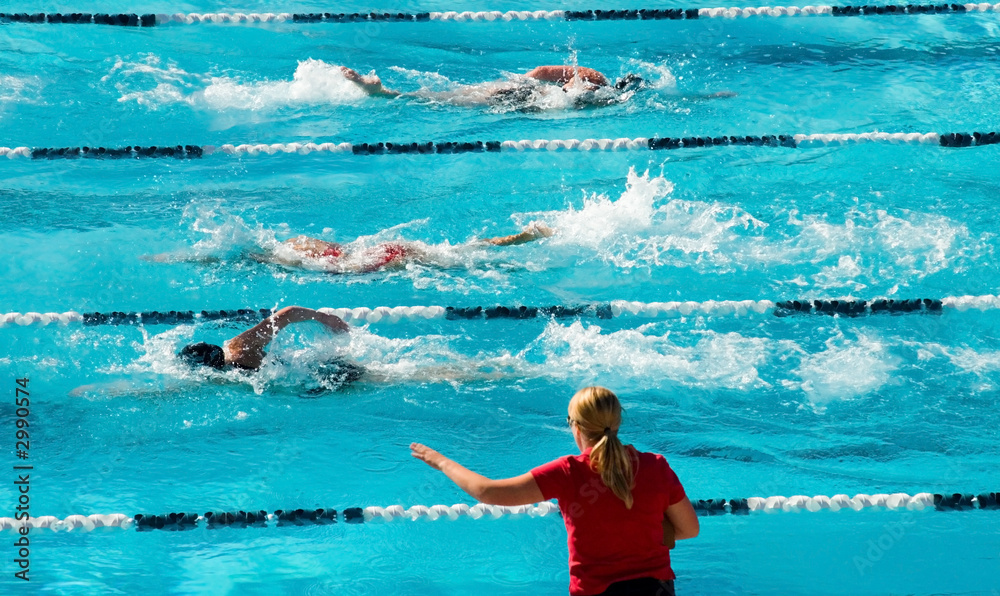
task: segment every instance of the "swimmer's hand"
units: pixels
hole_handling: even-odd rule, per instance
[[[676,530],[673,524],[667,516],[665,515],[662,522],[663,536],[662,544],[669,549],[673,549],[676,545]]]
[[[368,95],[378,95],[392,97],[400,95],[399,92],[385,88],[377,74],[361,75],[354,70],[344,66],[340,66],[340,70],[344,75],[346,79],[356,84],[364,90]]]
[[[93,391],[99,387],[98,384],[86,384],[77,387],[70,391],[68,396],[75,397],[79,397]]]
[[[555,233],[552,229],[542,222],[534,221],[529,224],[525,230],[525,233],[531,234],[536,239],[550,237]]]
[[[424,445],[417,443],[411,443],[410,447],[411,451],[411,456],[424,462],[433,468],[440,471],[446,463],[450,460],[438,452]]]
[[[476,500],[486,504],[513,506],[535,503],[545,500],[542,493],[530,472],[509,479],[495,480],[485,477],[470,470],[430,448],[418,443],[410,443],[411,456],[426,463],[433,468],[442,472],[460,488]]]

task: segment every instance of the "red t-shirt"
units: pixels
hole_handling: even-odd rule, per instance
[[[624,502],[605,486],[599,475],[590,468],[589,449],[580,455],[562,457],[532,470],[532,474],[545,499],[557,499],[568,533],[570,594],[576,596],[599,594],[614,582],[643,577],[670,580],[676,578],[670,567],[669,549],[663,545],[662,519],[667,508],[685,498],[685,492],[677,477],[661,454],[638,452],[632,508],[626,509]]]

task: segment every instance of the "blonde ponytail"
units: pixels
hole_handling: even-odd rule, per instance
[[[570,419],[591,442],[595,442],[590,454],[590,462],[593,470],[600,475],[603,483],[619,498],[624,502],[627,509],[631,509],[633,504],[632,489],[634,485],[635,470],[634,461],[635,455],[633,449],[622,444],[617,435],[621,422],[621,407],[617,397],[611,390],[601,387],[587,387],[577,392],[571,400],[568,409]]]

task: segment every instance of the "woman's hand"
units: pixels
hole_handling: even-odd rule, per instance
[[[667,546],[668,549],[673,549],[676,545],[676,530],[673,524],[667,516],[665,515],[662,522],[663,534],[663,545]]]
[[[411,456],[426,463],[433,468],[443,472],[461,489],[478,501],[488,504],[512,506],[530,504],[545,500],[531,472],[516,477],[503,480],[493,480],[471,471],[427,446],[417,443],[410,443]]]
[[[443,465],[449,460],[437,451],[418,443],[411,443],[410,447],[412,456],[426,463],[434,469],[442,470]]]

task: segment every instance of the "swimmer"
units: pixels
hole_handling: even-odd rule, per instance
[[[606,76],[595,69],[571,65],[549,65],[535,67],[523,75],[517,75],[507,79],[474,85],[462,86],[458,89],[444,92],[416,92],[409,95],[467,106],[482,105],[523,111],[537,109],[548,100],[554,100],[557,104],[566,101],[562,97],[570,97],[575,107],[604,106],[621,102],[646,84],[639,75],[629,74],[612,84]]]
[[[571,65],[549,65],[536,67],[525,74],[523,78],[544,83],[540,86],[533,83],[502,87],[494,91],[490,97],[490,104],[494,106],[511,107],[522,109],[530,108],[539,98],[535,94],[544,94],[545,88],[549,83],[560,86],[564,93],[572,96],[574,107],[605,106],[621,102],[646,85],[643,78],[635,74],[627,74],[612,85],[604,74],[591,68]]]
[[[345,249],[343,245],[302,235],[286,240],[282,244],[281,249],[268,254],[250,254],[251,258],[261,262],[295,267],[318,265],[328,272],[360,274],[401,268],[411,261],[429,263],[426,253],[416,242],[386,242],[353,252]],[[515,246],[554,235],[553,230],[542,223],[534,222],[519,233],[507,236],[487,238],[474,241],[469,245]]]
[[[555,66],[539,66],[525,74],[525,77],[548,83],[554,83],[562,86],[563,91],[568,92],[575,90],[581,90],[595,92],[613,87],[615,94],[606,95],[602,98],[591,98],[591,104],[596,105],[604,101],[604,105],[618,102],[623,94],[637,91],[646,87],[646,81],[639,75],[632,73],[627,74],[618,80],[612,85],[607,77],[598,71],[589,68],[569,65],[557,65]],[[727,91],[707,94],[684,95],[684,99],[706,99],[730,97],[735,97],[735,93]]]
[[[624,102],[637,92],[648,87],[647,81],[637,74],[630,73],[614,81],[595,69],[573,65],[545,65],[533,68],[523,75],[515,75],[507,79],[471,85],[462,85],[455,89],[441,92],[421,91],[403,94],[465,106],[477,106],[486,105],[501,111],[536,111],[548,108],[565,108],[568,104],[575,108],[600,107]],[[736,96],[733,92],[726,91],[717,93],[673,95],[684,100],[702,100]]]
[[[251,371],[257,370],[262,366],[265,356],[264,348],[274,339],[279,331],[293,323],[317,321],[336,334],[349,334],[349,325],[339,317],[311,309],[297,306],[290,306],[281,309],[250,329],[225,342],[223,347],[203,342],[187,345],[176,355],[189,365],[206,366],[219,370],[229,367]],[[339,388],[362,380],[366,375],[365,367],[344,358],[338,357],[318,366],[315,375],[323,381],[323,385],[306,392],[311,395],[323,394],[330,386]]]
[[[607,77],[598,71],[590,68],[570,65],[552,65],[548,66],[539,66],[526,73],[524,77],[548,83],[553,83],[562,86],[563,90],[568,92],[574,88],[582,88],[589,91],[593,91],[610,85]],[[637,89],[642,86],[644,82],[642,78],[634,74],[629,74],[615,83],[614,88],[620,91]]]
[[[184,346],[177,354],[180,361],[193,367],[206,367],[219,371],[233,370],[256,371],[262,367],[266,355],[264,350],[275,338],[280,331],[291,324],[312,321],[317,321],[336,334],[349,334],[349,327],[344,320],[334,315],[298,306],[289,306],[279,310],[248,330],[223,343],[223,346],[200,342]],[[186,386],[170,382],[137,383],[133,380],[120,379],[115,381],[82,385],[71,391],[70,396],[81,396],[91,394],[110,396],[126,394],[163,394],[183,392]],[[368,377],[364,367],[340,356],[316,367],[315,375],[325,386],[342,387]],[[315,396],[325,390],[321,388],[308,391]],[[212,382],[225,382],[224,379],[213,379]]]
[[[402,269],[410,261],[434,266],[433,260],[421,243],[404,241],[383,242],[377,245],[356,250],[347,249],[341,244],[301,235],[284,241],[278,247],[266,253],[247,253],[243,256],[262,263],[317,270],[339,274],[364,274],[382,270]],[[486,238],[472,241],[463,246],[470,247],[485,245],[500,246],[513,246],[527,243],[553,235],[554,231],[541,222],[532,222],[521,232],[507,236]],[[188,255],[172,253],[139,256],[143,260],[162,263],[191,262],[205,264],[217,264],[224,260],[217,256],[209,255]]]
[[[248,330],[225,342],[223,347],[202,342],[185,346],[178,354],[179,358],[188,364],[206,366],[220,370],[231,367],[247,370],[256,370],[260,368],[265,356],[264,348],[276,337],[277,333],[289,325],[300,322],[311,321],[319,322],[335,333],[342,334],[349,333],[349,325],[337,316],[298,306],[289,306],[279,310]]]
[[[345,66],[338,66],[346,79],[359,87],[366,93],[372,96],[395,97],[400,96],[399,92],[385,88],[380,79],[374,72],[369,75],[361,75],[356,71]]]

